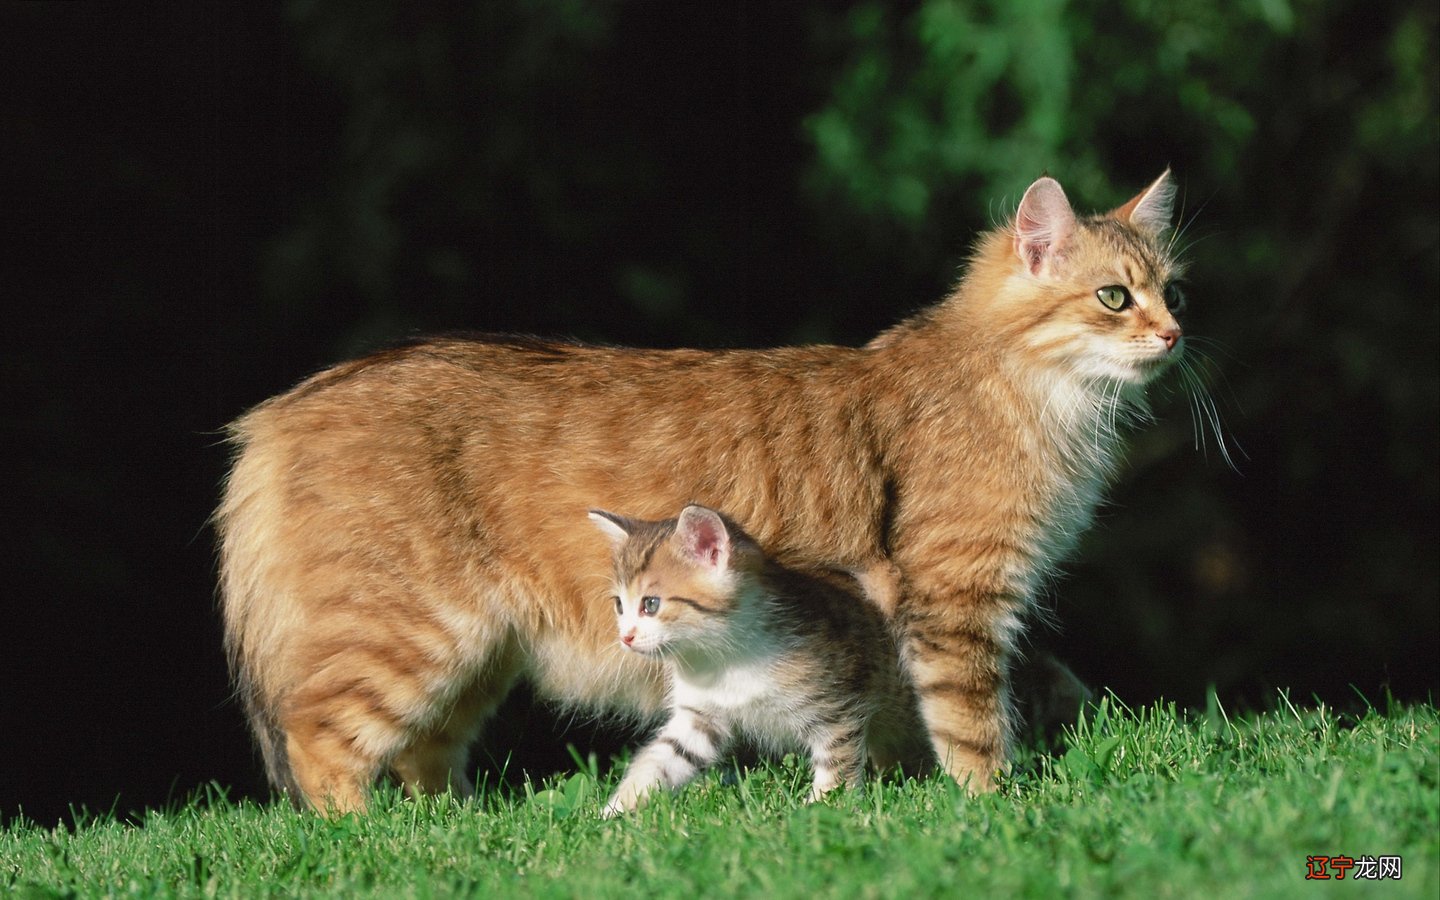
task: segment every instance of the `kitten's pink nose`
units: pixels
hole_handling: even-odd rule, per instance
[[[1179,327],[1177,326],[1157,331],[1156,335],[1165,343],[1167,350],[1173,350],[1182,333]]]
[[[621,640],[626,646],[630,646],[634,641],[636,634],[634,630],[630,630],[621,635]]]

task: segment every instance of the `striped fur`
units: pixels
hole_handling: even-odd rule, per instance
[[[666,708],[660,663],[616,651],[607,542],[580,518],[586,509],[606,507],[657,520],[693,500],[732,514],[786,565],[855,571],[901,637],[901,658],[916,683],[930,743],[949,774],[983,791],[1003,764],[1012,727],[1008,670],[1023,617],[1034,592],[1085,529],[1118,454],[1117,423],[1143,402],[1143,386],[1180,353],[1179,329],[1161,299],[1177,268],[1154,222],[1169,219],[1166,176],[1116,213],[1076,219],[1053,179],[1035,182],[1012,224],[984,235],[952,295],[861,348],[814,346],[757,351],[637,350],[512,339],[437,339],[340,364],[251,410],[230,427],[236,456],[219,509],[222,610],[232,670],[274,785],[321,809],[362,809],[371,780],[389,768],[413,791],[468,787],[465,750],[512,686],[523,677],[545,698],[579,707],[654,718]],[[1135,302],[1115,312],[1097,302],[1098,287],[1124,284]]]
[[[733,737],[744,737],[759,747],[808,752],[814,767],[812,802],[842,783],[857,788],[863,781],[870,728],[894,726],[879,714],[898,704],[913,710],[913,698],[898,665],[898,649],[878,608],[865,600],[855,578],[790,570],[769,559],[745,533],[714,511],[691,504],[674,520],[641,522],[601,512],[591,514],[615,542],[615,598],[621,642],[626,651],[665,662],[670,688],[669,718],[652,741],[639,752],[604,812],[608,817],[634,809],[656,788],[679,788],[717,760]]]

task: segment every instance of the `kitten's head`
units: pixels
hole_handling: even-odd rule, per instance
[[[712,509],[693,504],[686,507],[677,518],[660,521],[633,520],[603,510],[590,510],[589,517],[612,541],[615,583],[614,602],[621,644],[630,651],[650,656],[700,649],[720,649],[726,637],[728,625],[743,600],[747,573],[759,563],[759,548],[739,528]]]
[[[993,234],[980,254],[986,277],[998,282],[993,290],[976,292],[988,325],[1020,343],[1035,361],[1086,381],[1105,384],[1145,385],[1183,353],[1184,339],[1178,317],[1184,310],[1181,270],[1168,237],[1175,189],[1168,171],[1122,207],[1105,214],[1077,217],[1057,180],[1044,176],[1027,188],[1011,226]]]

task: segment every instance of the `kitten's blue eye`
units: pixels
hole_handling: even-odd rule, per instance
[[[641,603],[642,612],[646,615],[652,616],[656,614],[661,604],[661,599],[656,596],[647,596],[642,598]]]
[[[1107,308],[1113,311],[1120,311],[1131,305],[1132,299],[1128,289],[1119,285],[1113,285],[1100,288],[1096,291],[1097,299]]]
[[[1181,282],[1172,282],[1165,287],[1164,296],[1166,305],[1172,314],[1178,314],[1184,311],[1186,307],[1186,298]]]
[[[614,600],[615,610],[618,615],[623,615],[623,604],[621,598],[615,595]]]

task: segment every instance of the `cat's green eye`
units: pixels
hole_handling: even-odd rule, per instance
[[[656,596],[647,596],[642,598],[641,603],[642,612],[646,615],[654,616],[657,613],[661,603],[661,599]]]
[[[1182,313],[1186,307],[1186,297],[1181,282],[1172,282],[1165,287],[1164,296],[1166,307],[1173,314]]]
[[[1128,289],[1119,285],[1112,285],[1097,289],[1096,295],[1100,302],[1107,308],[1113,311],[1120,311],[1131,305],[1132,299]]]
[[[623,602],[619,596],[615,596],[614,599],[615,610],[618,615],[623,615]]]

